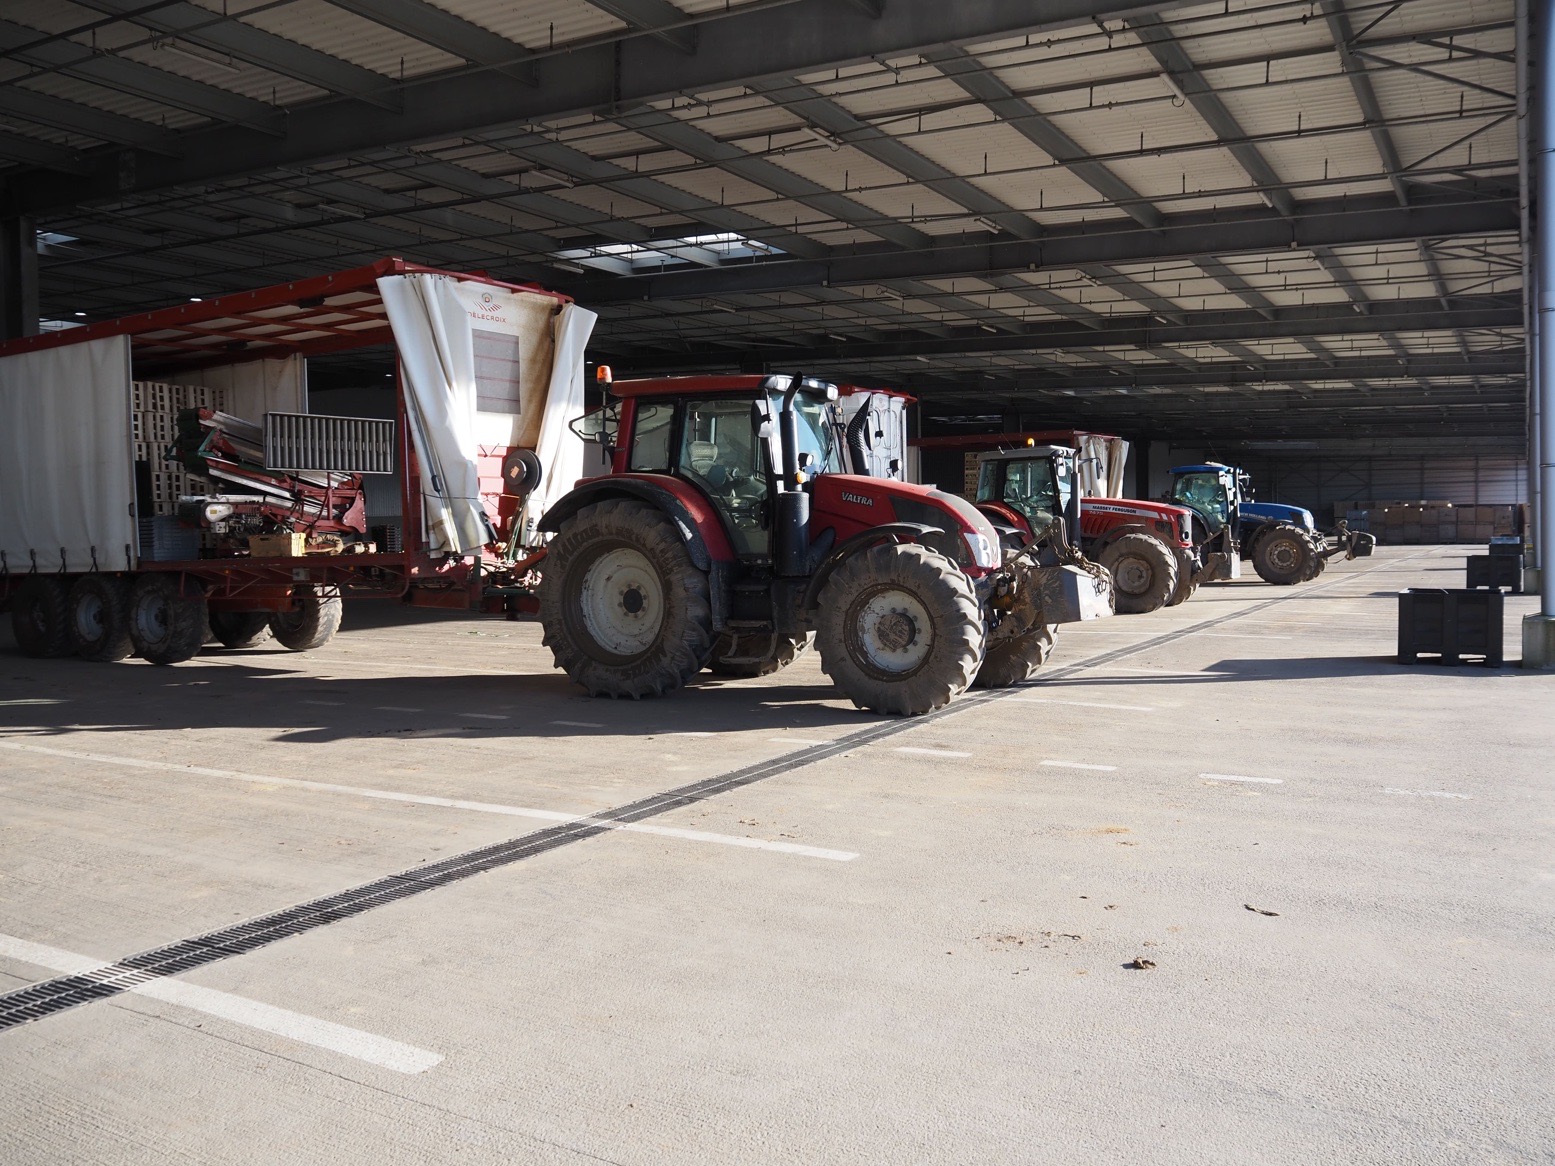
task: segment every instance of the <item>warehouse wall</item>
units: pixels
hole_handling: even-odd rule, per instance
[[[1258,498],[1304,506],[1318,514],[1333,514],[1333,503],[1357,500],[1444,500],[1460,505],[1494,505],[1527,502],[1527,464],[1524,459],[1506,456],[1424,457],[1379,455],[1360,457],[1309,455],[1299,458],[1263,455],[1250,451],[1218,459],[1238,462],[1251,473]]]

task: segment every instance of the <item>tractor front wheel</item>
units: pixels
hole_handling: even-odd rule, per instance
[[[714,648],[708,576],[693,563],[673,522],[655,507],[632,499],[609,499],[581,508],[550,543],[539,595],[544,644],[551,648],[557,665],[593,696],[639,699],[677,689],[707,665]]]
[[[715,675],[744,678],[766,676],[777,672],[794,662],[810,643],[811,637],[759,632],[739,635],[726,631],[717,637],[708,667]]]
[[[823,670],[857,707],[888,714],[919,715],[942,707],[971,684],[982,655],[984,631],[978,602],[970,580],[947,556],[917,544],[879,544],[852,555],[836,568],[820,593],[816,641]]]
[[[1097,561],[1109,570],[1113,578],[1117,614],[1137,614],[1151,612],[1167,605],[1177,589],[1179,578],[1178,565],[1169,548],[1159,540],[1147,534],[1124,534],[1102,552]]]
[[[1031,679],[1050,656],[1055,644],[1058,625],[1041,625],[1020,636],[990,639],[981,665],[974,681],[974,686],[980,688],[996,688],[1007,687]]]
[[[1315,556],[1305,533],[1293,526],[1281,524],[1261,536],[1253,552],[1253,561],[1256,572],[1265,582],[1276,585],[1292,585],[1313,577],[1312,560]]]

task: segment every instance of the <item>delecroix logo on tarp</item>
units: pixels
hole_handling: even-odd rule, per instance
[[[491,291],[485,291],[475,300],[466,302],[470,316],[476,320],[504,324],[509,322],[504,312],[504,306]]]

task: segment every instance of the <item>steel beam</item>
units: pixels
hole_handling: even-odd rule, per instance
[[[831,0],[796,0],[791,4],[709,13],[699,17],[699,51],[691,57],[651,36],[533,53],[514,44],[512,62],[534,61],[542,83],[537,89],[493,84],[486,68],[409,79],[398,87],[400,111],[357,106],[347,118],[330,102],[288,111],[282,136],[267,142],[227,125],[186,133],[186,157],[134,170],[133,182],[123,182],[117,152],[96,159],[93,175],[83,181],[33,174],[11,179],[10,203],[17,211],[40,212],[116,197],[335,159],[392,145],[438,140],[506,125],[523,124],[661,99],[678,92],[716,89],[760,77],[788,77],[838,65],[958,43],[1142,14],[1162,6],[1161,0],[1049,0],[1038,9],[1027,0],[892,0],[875,15]],[[235,103],[241,108],[231,120],[258,120],[262,110],[279,131],[281,119],[268,107],[208,86],[198,86],[222,101],[197,110],[209,116],[228,117],[223,109]],[[168,80],[162,91],[141,94],[165,103],[177,77],[106,56],[80,64],[81,76],[103,64],[130,66]],[[79,63],[86,54],[67,44],[62,52]],[[38,38],[24,29],[21,40],[8,48]]]
[[[332,5],[477,65],[486,66],[533,87],[539,83],[535,68],[526,60],[531,54],[521,46],[481,26],[465,20],[423,0],[324,0]]]
[[[687,14],[666,0],[585,0],[588,4],[617,18],[629,27],[647,31],[671,47],[685,54],[695,53],[697,48],[697,29],[695,25],[686,27]]]

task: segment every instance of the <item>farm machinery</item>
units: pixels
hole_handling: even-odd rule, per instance
[[[1063,430],[1041,432],[919,439],[919,447],[957,449],[968,455],[967,490],[1009,543],[1018,546],[1038,532],[1043,518],[1073,494],[1077,500],[1079,541],[1085,555],[1108,569],[1113,578],[1118,613],[1142,613],[1185,602],[1201,583],[1223,569],[1222,558],[1215,552],[1202,553],[1192,538],[1192,513],[1180,505],[1107,496],[1119,488],[1127,444],[1111,436]],[[1051,493],[1056,480],[1063,496],[1055,500]]]
[[[1071,546],[1065,523],[1058,519],[1020,552],[1004,555],[995,527],[974,506],[951,494],[885,477],[844,472],[846,424],[834,385],[797,374],[665,378],[614,383],[615,403],[580,420],[576,431],[610,451],[612,473],[583,481],[546,511],[540,529],[552,533],[539,589],[539,615],[557,664],[593,695],[633,698],[669,692],[709,665],[722,672],[770,672],[792,660],[812,637],[824,671],[855,706],[910,716],[939,708],[970,685],[998,687],[1028,679],[1048,656],[1056,625],[1112,614],[1110,577]]]
[[[1280,586],[1313,580],[1324,570],[1329,559],[1343,555],[1347,559],[1369,556],[1376,543],[1372,535],[1351,531],[1341,522],[1330,539],[1319,532],[1310,511],[1289,505],[1252,501],[1248,474],[1234,467],[1212,462],[1171,468],[1172,486],[1166,500],[1192,510],[1194,543],[1225,566],[1214,578],[1238,579],[1240,560],[1250,560],[1261,580]]]

